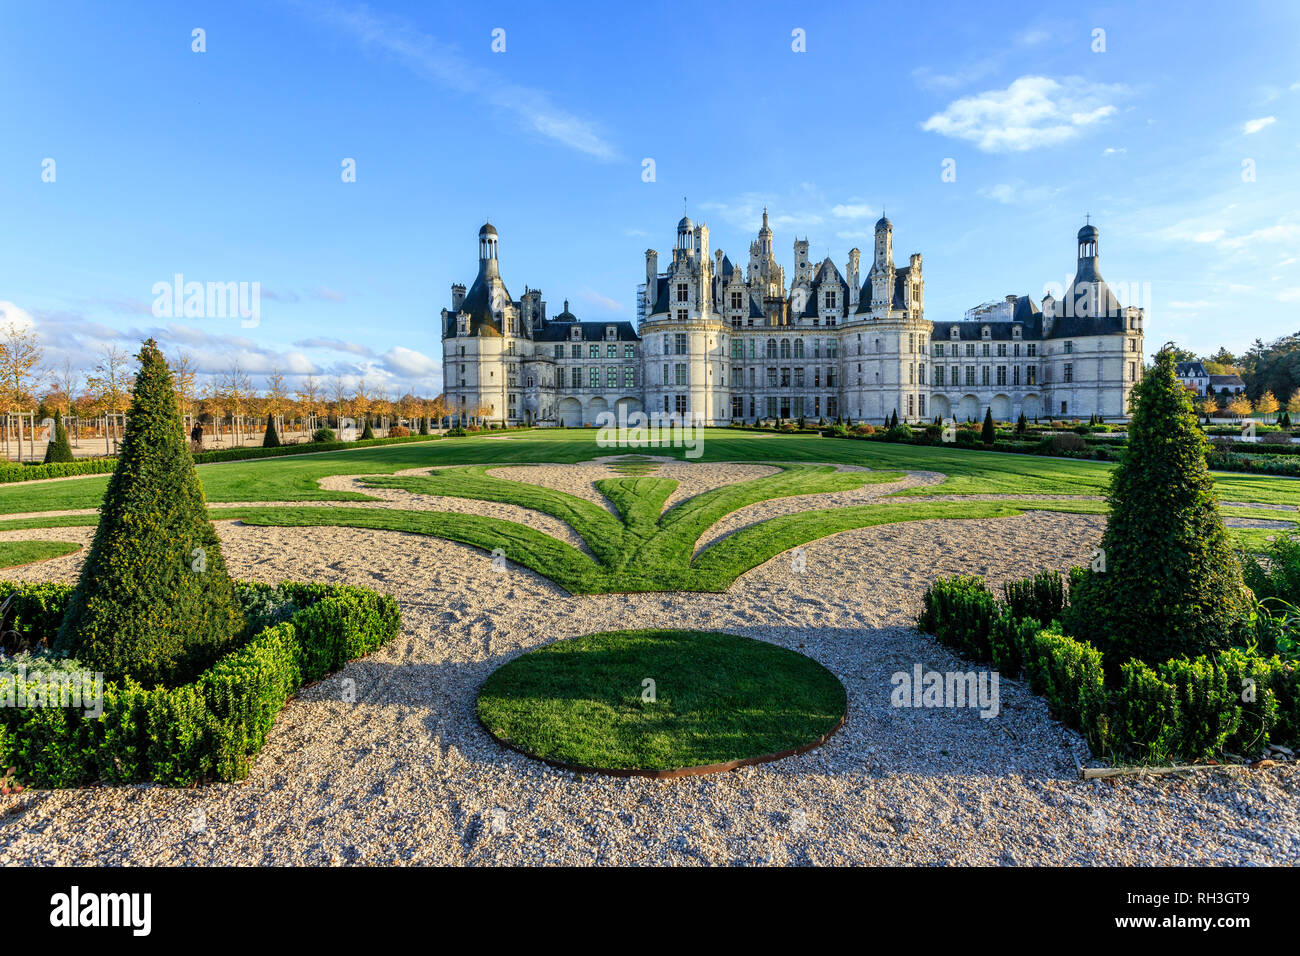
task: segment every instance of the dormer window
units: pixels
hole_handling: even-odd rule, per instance
[[[582,330],[579,326],[575,325],[571,330],[571,340],[577,341],[581,339]]]
[[[606,327],[606,339],[611,341],[616,339],[616,327],[612,325]]]
[[[1013,328],[1013,338],[1020,338],[1022,333],[1022,327],[1019,325],[1015,325]]]
[[[469,323],[468,316],[464,315],[458,316],[458,333],[463,336],[468,335],[469,329]]]
[[[959,329],[956,325],[950,326],[950,339],[955,340],[959,339],[960,335]]]
[[[981,329],[981,337],[984,339],[989,339],[991,336],[991,329],[987,326],[983,326]]]

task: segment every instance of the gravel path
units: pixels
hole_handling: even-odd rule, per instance
[[[285,578],[355,583],[395,594],[402,607],[405,633],[390,645],[308,689],[286,707],[246,782],[179,791],[145,785],[26,793],[0,802],[0,864],[668,863],[673,864],[1228,864],[1300,862],[1300,777],[1294,764],[1259,772],[1082,784],[1075,779],[1075,760],[1088,756],[1083,739],[1050,720],[1043,703],[1017,682],[1001,681],[999,716],[985,720],[971,709],[905,709],[890,707],[891,674],[919,665],[942,672],[968,668],[910,625],[923,586],[938,577],[967,570],[1000,580],[1084,562],[1100,538],[1103,518],[1039,512],[990,521],[929,520],[852,531],[805,546],[807,571],[797,574],[784,554],[742,576],[724,595],[645,594],[574,597],[525,569],[493,573],[488,556],[468,547],[423,536],[340,528],[263,528],[218,524],[232,574],[270,582]],[[722,628],[797,649],[830,666],[849,690],[849,722],[827,745],[803,756],[722,775],[666,781],[574,776],[500,749],[477,727],[473,701],[479,684],[503,661],[552,640],[629,625]],[[82,558],[76,555],[6,572],[14,578],[72,580]],[[42,530],[41,537],[88,542],[91,528]],[[356,701],[345,703],[344,681],[355,682]]]

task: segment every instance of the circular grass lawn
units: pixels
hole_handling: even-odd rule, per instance
[[[846,716],[847,694],[833,673],[806,656],[760,641],[721,632],[666,630],[630,630],[594,634],[555,643],[523,655],[490,674],[478,697],[478,719],[500,743],[526,754],[573,769],[658,776],[710,772],[784,756],[819,745],[840,726]]]

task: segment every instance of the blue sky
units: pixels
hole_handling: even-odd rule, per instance
[[[842,266],[851,246],[865,248],[883,206],[894,223],[897,254],[924,253],[928,317],[940,321],[1011,292],[1034,295],[1073,274],[1075,233],[1088,212],[1101,230],[1102,271],[1128,302],[1148,307],[1148,350],[1169,339],[1202,352],[1296,332],[1300,290],[1300,5],[1291,3],[989,4],[466,4],[310,2],[79,3],[51,1],[0,10],[0,320],[36,325],[53,366],[68,355],[85,367],[106,343],[133,351],[147,333],[217,374],[236,360],[258,380],[271,368],[430,394],[441,390],[439,319],[452,283],[473,281],[478,227],[488,215],[499,229],[502,272],[513,295],[540,286],[554,314],[566,297],[582,319],[632,318],[647,246],[668,254],[683,206],[710,226],[712,244],[743,262],[766,203],[787,270],[796,233]],[[153,287],[179,273],[188,281],[261,283],[260,324],[245,329],[237,318],[156,316]],[[356,182],[341,181],[344,160],[356,160]],[[192,51],[194,28],[205,30],[206,53]],[[643,160],[654,159],[655,181],[643,181]],[[504,30],[505,52],[492,51],[495,29]]]

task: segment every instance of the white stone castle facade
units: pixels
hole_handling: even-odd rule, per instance
[[[514,424],[594,425],[603,411],[670,413],[712,425],[759,419],[848,419],[881,423],[896,413],[901,420],[980,419],[990,407],[995,417],[1126,417],[1130,391],[1142,373],[1142,309],[1120,306],[1098,271],[1098,229],[1090,224],[1079,231],[1076,276],[1059,300],[1047,295],[1039,307],[1028,295],[973,309],[961,321],[926,320],[922,256],[914,253],[902,268],[894,263],[892,222],[883,217],[876,223],[871,261],[863,277],[859,249],[850,250],[843,273],[830,259],[811,263],[808,239],[794,241],[794,268],[788,287],[765,212],[744,273],[720,250],[710,252],[708,226],[681,219],[671,260],[660,273],[657,251],[647,250],[641,330],[626,322],[581,322],[567,310],[549,318],[540,291],[529,289],[513,301],[498,271],[496,229],[488,223],[479,232],[479,273],[471,287],[452,286],[452,308],[442,310],[445,395],[454,417]]]

